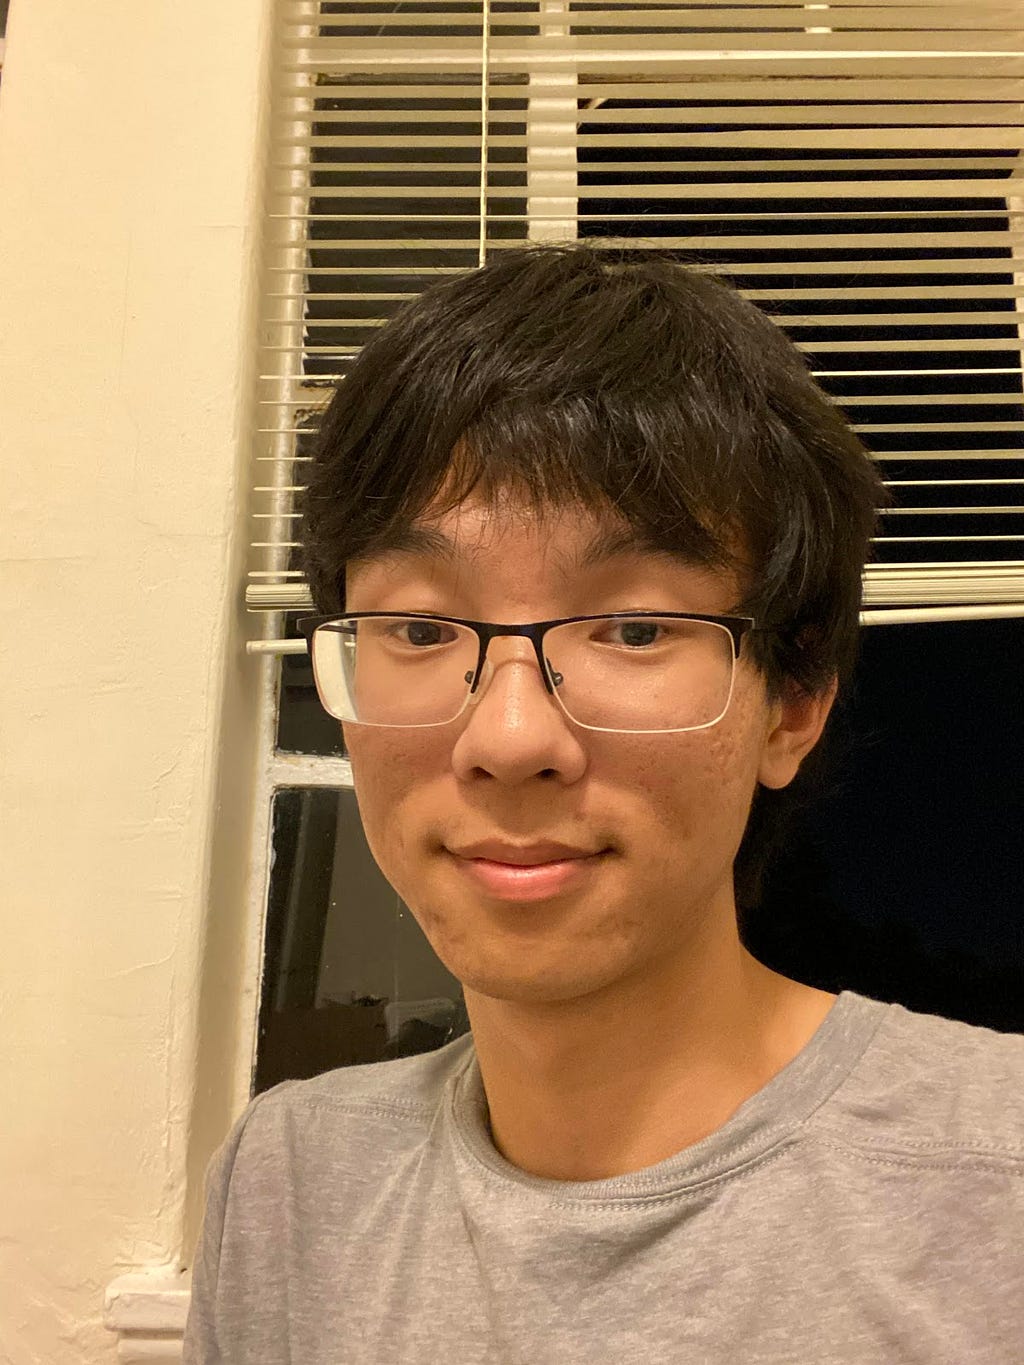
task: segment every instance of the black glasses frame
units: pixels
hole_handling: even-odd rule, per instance
[[[516,624],[485,622],[426,612],[374,611],[342,613],[298,618],[296,625],[306,640],[308,652],[312,655],[313,635],[317,629],[330,623],[376,617],[381,618],[397,617],[432,620],[469,627],[477,633],[479,644],[478,662],[471,677],[467,672],[466,681],[471,683],[469,696],[475,692],[480,680],[490,641],[497,636],[518,636],[528,638],[534,646],[541,675],[549,695],[554,695],[554,686],[563,680],[557,672],[552,679],[543,656],[543,640],[547,631],[558,626],[585,621],[652,618],[685,620],[715,624],[726,629],[732,639],[734,664],[739,657],[743,636],[757,628],[754,617],[657,611],[613,612]]]

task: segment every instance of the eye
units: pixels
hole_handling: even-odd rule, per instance
[[[449,640],[455,638],[456,633],[453,627],[444,622],[418,619],[407,619],[391,623],[386,629],[387,636],[401,643],[421,648],[447,642],[439,638],[447,630]]]
[[[617,620],[608,622],[603,634],[607,635],[622,634],[621,643],[632,650],[658,643],[658,631],[664,635],[669,633],[668,628],[663,621],[642,618],[634,620]]]

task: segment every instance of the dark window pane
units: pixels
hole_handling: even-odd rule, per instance
[[[754,955],[785,974],[829,990],[852,988],[911,1008],[1007,1031],[1024,1032],[1024,709],[1019,696],[1024,658],[1024,619],[865,628],[855,688],[844,718],[842,746],[826,798],[797,820],[786,851],[769,878],[761,907],[744,926],[744,939]]]
[[[273,866],[270,884],[254,1094],[287,1078],[310,1076],[335,1067],[370,1062],[432,1050],[468,1030],[461,987],[436,956],[410,912],[381,874],[365,842],[354,794],[350,789],[282,788],[273,801]]]

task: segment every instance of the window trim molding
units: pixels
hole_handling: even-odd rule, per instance
[[[124,1365],[151,1365],[155,1361],[182,1361],[184,1333],[191,1296],[190,1276],[167,1265],[150,1270],[125,1273],[112,1280],[106,1288],[104,1302],[104,1325],[118,1336],[117,1359]]]

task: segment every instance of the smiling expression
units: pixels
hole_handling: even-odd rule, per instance
[[[793,775],[773,752],[770,737],[780,706],[769,701],[762,678],[741,652],[730,708],[716,726],[683,733],[629,734],[589,731],[572,723],[543,685],[532,644],[521,637],[498,637],[489,644],[490,676],[478,701],[450,725],[406,730],[344,723],[357,799],[369,846],[382,872],[410,908],[439,958],[465,987],[500,1000],[561,1002],[612,988],[616,982],[664,970],[695,952],[700,941],[735,916],[731,871],[758,781],[780,787]],[[736,576],[660,553],[622,548],[608,557],[579,565],[597,533],[629,528],[580,508],[558,509],[540,519],[507,505],[498,515],[472,497],[442,517],[420,519],[452,540],[456,555],[405,551],[348,566],[345,601],[348,611],[426,611],[477,620],[517,622],[630,610],[733,614],[742,595]],[[492,897],[449,850],[488,838],[521,845],[548,840],[607,851],[562,889],[527,901]]]

